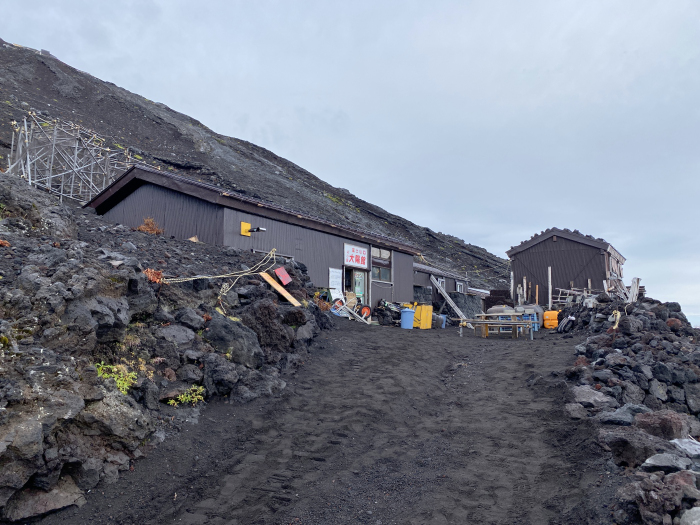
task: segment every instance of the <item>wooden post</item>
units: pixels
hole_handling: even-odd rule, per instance
[[[523,289],[522,300],[523,302],[526,301],[527,289],[527,278],[525,275],[523,278]],[[519,304],[522,304],[522,302],[519,302]]]
[[[537,284],[535,288],[535,304],[538,304],[539,302],[539,285]]]
[[[552,273],[551,271],[552,269],[550,265],[548,268],[548,309],[551,310],[552,308]]]
[[[592,282],[590,278],[588,280],[588,287],[589,293],[592,288]]]

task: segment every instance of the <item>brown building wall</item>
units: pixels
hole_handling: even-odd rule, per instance
[[[145,218],[152,217],[160,227],[164,229],[166,236],[173,236],[179,239],[187,239],[196,235],[201,242],[217,245],[224,245],[223,226],[224,211],[222,207],[178,192],[150,184],[146,184],[138,188],[126,198],[118,203],[104,214],[105,219],[134,228],[142,224]]]
[[[572,280],[575,288],[587,288],[589,278],[594,289],[601,289],[606,278],[605,265],[607,253],[598,248],[559,237],[555,242],[551,237],[516,254],[511,258],[511,267],[514,274],[514,290],[517,290],[517,285],[522,283],[524,275],[532,283],[531,302],[535,302],[535,287],[539,284],[539,305],[546,305],[548,301],[548,267],[552,267],[552,293],[556,296],[556,288],[569,289]]]

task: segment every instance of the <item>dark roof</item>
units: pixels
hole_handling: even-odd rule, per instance
[[[610,252],[615,255],[624,263],[626,259],[608,242],[601,238],[595,238],[590,235],[585,235],[577,230],[562,229],[556,228],[550,228],[538,234],[533,235],[529,240],[521,242],[518,246],[513,247],[505,253],[510,257],[552,237],[556,236],[605,250]]]
[[[219,205],[257,215],[362,242],[371,243],[418,256],[421,252],[414,246],[404,241],[346,226],[335,224],[315,216],[282,207],[273,203],[234,192],[226,191],[222,188],[173,173],[158,170],[146,165],[138,164],[129,169],[84,206],[95,208],[98,214],[103,214],[125,198],[143,184],[150,183],[198,198]]]
[[[458,280],[462,282],[466,282],[468,277],[446,270],[440,269],[414,262],[413,267],[415,271],[419,271],[424,273],[428,273],[433,275],[451,278]]]

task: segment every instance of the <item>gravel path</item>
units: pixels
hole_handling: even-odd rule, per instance
[[[572,363],[575,340],[564,340],[554,335],[541,335],[534,341],[497,338],[458,337],[456,330],[407,331],[342,322],[339,330],[322,333],[301,370],[286,378],[289,383],[281,399],[258,399],[244,406],[215,402],[203,409],[197,425],[186,423],[179,434],[157,447],[115,485],[97,487],[85,506],[49,516],[41,523],[238,524],[489,524],[608,523],[610,515],[606,508],[620,477],[593,441],[593,430],[588,422],[572,422],[563,412],[566,394],[563,370]]]

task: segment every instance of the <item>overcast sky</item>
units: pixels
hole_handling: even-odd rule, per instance
[[[496,1],[233,1],[149,0],[103,2],[37,0],[11,3],[3,11],[3,40],[48,50],[66,63],[192,116],[218,132],[252,141],[298,164],[324,180],[424,226],[463,238],[505,258],[505,250],[547,227],[566,227],[609,240],[626,258],[625,280],[638,275],[652,298],[679,302],[696,327],[700,320],[700,2],[690,1]]]

